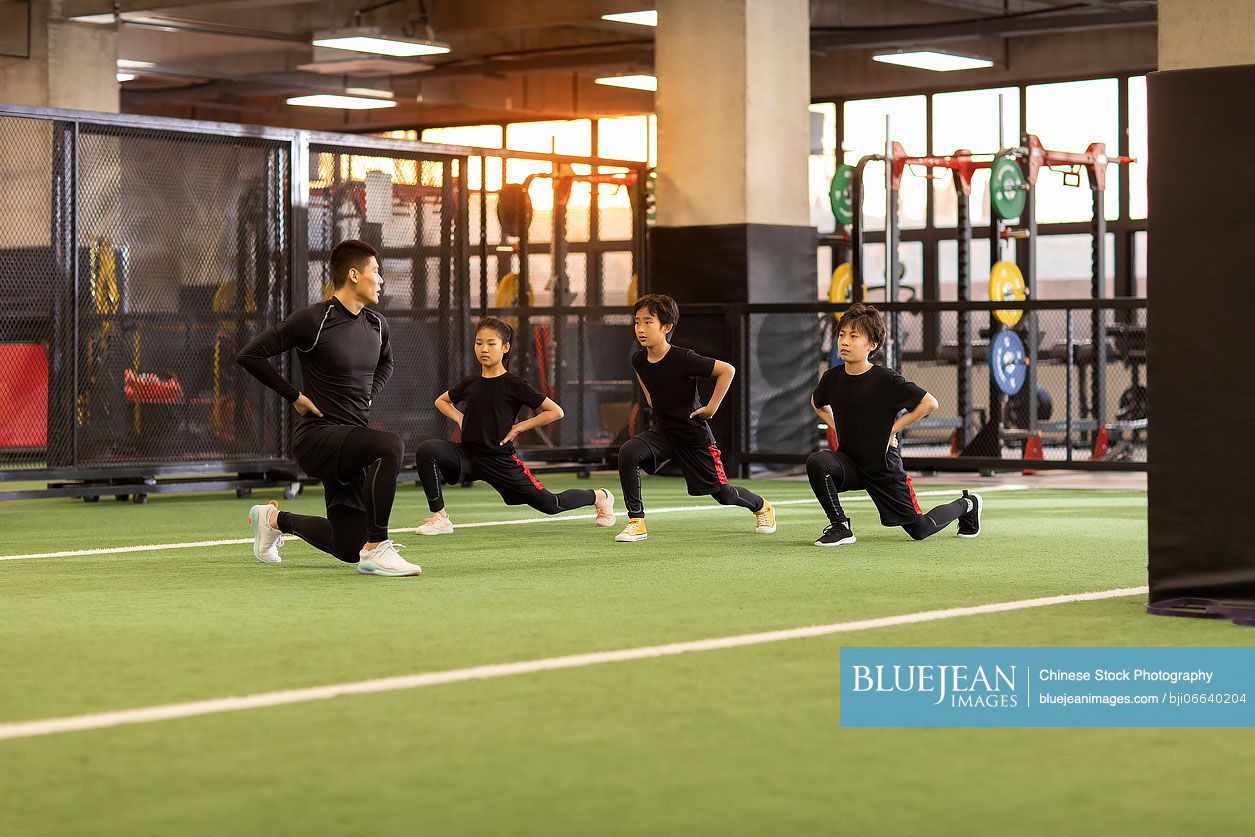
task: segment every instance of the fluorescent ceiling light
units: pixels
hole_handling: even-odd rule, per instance
[[[77,16],[69,18],[70,21],[81,23],[106,25],[115,23],[115,15],[112,13],[94,14]]]
[[[625,13],[608,14],[602,15],[602,19],[609,21],[655,27],[658,25],[658,14],[656,10],[645,10]]]
[[[293,106],[331,108],[353,110],[364,110],[396,107],[396,102],[388,99],[330,94],[314,94],[287,98],[286,103]]]
[[[874,61],[940,72],[986,68],[993,66],[992,60],[927,50],[901,51],[893,53],[872,55]]]
[[[144,69],[154,67],[154,63],[150,62],[126,59],[117,59],[117,67],[123,69]]]
[[[385,33],[377,27],[358,27],[354,28],[315,33],[312,43],[315,46],[397,57],[444,54],[450,52],[448,44]]]
[[[630,75],[595,78],[595,83],[610,86],[614,86],[640,90],[657,91],[657,76],[640,74],[641,75]]]
[[[116,72],[116,78],[117,82],[126,82],[134,80],[136,78],[135,74],[131,73],[123,72]]]

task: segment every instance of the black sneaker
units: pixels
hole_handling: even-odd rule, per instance
[[[974,538],[979,536],[981,527],[981,516],[983,508],[983,500],[979,494],[971,493],[965,490],[962,497],[970,500],[973,508],[959,517],[958,524],[958,537]]]
[[[830,524],[821,536],[815,543],[816,546],[829,547],[856,543],[856,538],[852,532],[848,519]]]

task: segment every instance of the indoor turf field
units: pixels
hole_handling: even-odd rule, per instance
[[[247,538],[246,509],[279,493],[258,491],[251,501],[220,494],[156,496],[147,506],[68,500],[11,502],[3,508],[0,572],[0,739],[0,834],[487,833],[982,833],[997,823],[1032,833],[1176,833],[1181,798],[1190,797],[1191,823],[1236,832],[1249,822],[1249,802],[1230,790],[1251,774],[1247,731],[1167,729],[840,729],[838,653],[848,645],[1239,645],[1250,637],[1232,624],[1147,617],[1139,594],[670,655],[590,664],[366,694],[4,740],[16,723],[649,646],[1053,596],[1140,587],[1146,578],[1146,500],[1144,492],[997,486],[987,490],[983,536],[971,542],[943,534],[922,543],[880,525],[863,494],[847,503],[859,542],[851,547],[813,548],[824,518],[804,481],[750,482],[778,506],[778,533],[756,536],[751,514],[687,496],[678,478],[645,481],[651,539],[625,545],[577,514],[545,519],[526,507],[507,509],[485,485],[448,491],[455,524],[482,523],[436,539],[393,533],[425,571],[423,578],[370,579],[292,539],[277,567],[254,561],[249,542],[177,547],[172,545]],[[404,487],[392,523],[412,528],[427,516],[420,490]],[[595,474],[591,482],[554,474],[550,488],[615,486],[614,474]],[[282,507],[318,514],[322,492],[313,489]],[[951,492],[929,485],[918,489],[925,510]],[[81,549],[97,554],[22,558]],[[98,553],[158,543],[170,548]]]

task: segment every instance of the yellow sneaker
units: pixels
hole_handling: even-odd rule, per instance
[[[615,542],[630,542],[643,541],[648,537],[644,518],[629,518],[627,526],[615,537]]]
[[[755,513],[756,521],[755,532],[762,534],[770,534],[776,532],[776,525],[774,508],[768,501],[764,500],[764,506],[759,512]]]

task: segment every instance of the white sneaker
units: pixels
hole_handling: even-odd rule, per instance
[[[416,529],[416,534],[426,536],[451,534],[455,531],[448,514],[442,511],[436,513]]]
[[[390,540],[385,540],[370,550],[362,549],[359,554],[358,572],[362,574],[394,577],[422,575],[422,567],[410,563],[401,557],[398,551],[402,546],[394,543]]]
[[[596,501],[595,504],[596,515],[595,522],[597,526],[604,527],[611,527],[615,525],[616,521],[614,509],[614,498],[611,492],[605,489],[597,489],[597,492],[604,494],[604,498]]]
[[[272,501],[268,504],[251,506],[247,519],[254,532],[254,555],[260,561],[273,564],[280,563],[282,559],[278,551],[283,543],[282,532],[268,524],[271,508],[277,508],[277,502]]]

